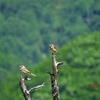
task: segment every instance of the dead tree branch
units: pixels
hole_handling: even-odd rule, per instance
[[[51,77],[51,81],[52,93],[53,100],[60,100],[59,91],[59,89],[56,78],[57,78],[58,72],[59,71],[58,66],[63,64],[63,62],[57,62],[56,59],[56,54],[55,56],[52,52],[52,64],[53,74],[49,72],[47,73],[49,73]]]
[[[54,77],[56,78],[59,70],[58,66],[59,68],[59,65],[62,65],[64,63],[62,62],[57,62],[56,59],[56,54],[55,56],[52,52],[52,65]]]
[[[45,83],[44,83],[41,85],[34,87],[29,90],[28,91],[25,84],[25,80],[30,80],[30,78],[26,77],[22,77],[22,75],[21,75],[19,83],[21,90],[25,99],[26,100],[31,100],[30,95],[34,92],[44,87],[45,85]]]
[[[45,81],[43,84],[32,88],[29,90],[29,93],[32,93],[44,87],[45,85]]]
[[[23,75],[21,75],[19,84],[22,92],[25,99],[26,100],[31,100],[29,91],[27,89],[25,85],[25,81],[26,79],[21,76]]]

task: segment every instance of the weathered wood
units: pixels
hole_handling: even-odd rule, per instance
[[[22,92],[25,99],[26,100],[31,100],[31,99],[30,95],[34,92],[44,87],[45,85],[45,83],[44,83],[41,85],[40,85],[33,87],[29,90],[27,90],[27,88],[25,84],[25,80],[30,80],[30,78],[26,77],[22,77],[22,76],[21,74],[19,84]]]
[[[48,73],[49,73],[51,77],[51,81],[52,93],[53,100],[60,100],[59,91],[59,89],[56,78],[57,78],[59,68],[58,70],[58,66],[63,64],[63,62],[58,62],[56,61],[56,57],[52,52],[52,65],[53,73],[52,75],[49,71]]]
[[[28,91],[26,87],[25,82],[26,79],[21,76],[23,75],[21,75],[19,83],[21,90],[25,99],[26,100],[31,100],[29,91]]]
[[[58,68],[60,64],[61,65],[64,63],[62,62],[57,62],[56,59],[56,54],[55,56],[52,52],[52,65],[54,77],[56,78],[59,70]]]
[[[51,74],[51,81],[52,85],[51,83],[52,89],[52,94],[53,100],[60,100],[59,92],[59,88],[56,80],[53,74]]]

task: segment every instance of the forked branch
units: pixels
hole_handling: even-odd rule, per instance
[[[27,77],[23,77],[21,74],[19,84],[22,92],[25,99],[26,100],[31,100],[30,95],[34,92],[44,87],[45,85],[45,83],[44,83],[41,85],[39,85],[30,89],[31,90],[27,90],[27,88],[25,84],[25,80],[31,80]]]

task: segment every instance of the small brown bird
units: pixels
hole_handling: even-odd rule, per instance
[[[37,76],[36,75],[32,73],[27,69],[26,69],[24,65],[22,65],[20,66],[20,70],[24,75],[28,76],[29,74],[33,76]]]
[[[53,44],[50,44],[49,46],[52,53],[56,54],[57,53],[61,55],[61,54]]]

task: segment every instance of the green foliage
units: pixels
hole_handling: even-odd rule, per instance
[[[51,0],[13,0],[0,0],[0,85],[0,89],[2,90],[0,94],[0,99],[7,100],[12,100],[24,99],[18,85],[19,75],[19,66],[22,65],[29,66],[29,69],[36,73],[38,77],[35,79],[31,79],[35,81],[30,81],[28,86],[30,87],[34,85],[42,84],[43,81],[49,82],[49,75],[46,74],[47,71],[51,71],[51,58],[48,58],[49,52],[49,48],[48,46],[51,42],[59,47],[65,45],[61,50],[62,56],[57,56],[58,60],[64,61],[64,65],[62,66],[59,74],[58,81],[60,88],[61,99],[63,100],[70,99],[72,100],[83,99],[89,100],[100,99],[99,93],[99,89],[92,89],[88,88],[88,84],[99,84],[99,78],[100,56],[100,50],[99,46],[100,42],[100,37],[99,32],[88,34],[92,32],[100,29],[100,0],[89,0],[91,1],[83,0],[55,0],[51,2]],[[51,89],[49,84],[39,92],[37,92],[31,97],[38,100],[51,99],[50,92]],[[74,40],[72,39],[78,36],[83,34],[87,33],[81,37],[79,37]],[[33,68],[33,64],[38,64],[38,65]],[[45,60],[42,64],[38,62]],[[71,43],[67,43],[71,41]]]
[[[99,8],[100,2],[96,0],[97,1],[91,0],[90,1],[84,0],[75,0],[77,1],[69,0],[55,0],[51,2],[51,0],[43,0],[45,1],[37,0],[10,0],[0,0],[0,39],[2,42],[2,48],[5,54],[13,54],[20,58],[20,56],[23,60],[27,60],[30,64],[36,64],[39,62],[45,60],[49,52],[49,50],[47,47],[49,43],[53,43],[59,46],[61,46],[65,44],[71,40],[75,37],[84,33],[88,33],[92,31],[98,30],[100,25],[100,17]]]
[[[100,53],[99,55],[100,50],[99,46],[100,42],[99,38],[100,38],[99,32],[95,32],[95,33],[88,35],[86,35],[86,34],[81,37],[78,38],[74,40],[70,43],[62,48],[63,54],[65,56],[61,58],[65,61],[65,64],[61,70],[62,73],[61,73],[61,77],[58,77],[63,80],[62,81],[60,88],[61,86],[61,90],[62,96],[60,97],[64,100],[68,99],[69,97],[72,100],[77,100],[77,98],[82,100],[86,99],[87,100],[91,100],[100,98],[99,93],[100,92],[99,88],[89,88],[88,85],[91,84],[100,84],[99,78],[100,72],[99,74],[100,64]],[[60,78],[66,76],[63,78],[64,79]],[[66,94],[66,96],[63,95]]]
[[[57,78],[60,91],[60,98],[63,100],[68,100],[66,99],[73,100],[78,100],[78,99],[82,100],[86,99],[87,100],[96,100],[100,99],[100,94],[99,96],[100,91],[100,87],[98,88],[89,88],[89,84],[100,84],[99,75],[100,77],[100,71],[99,73],[100,65],[100,42],[100,36],[99,32],[95,32],[91,34],[84,34],[84,35],[72,40],[73,41],[69,43],[64,46],[59,50],[62,54],[62,56],[58,55],[55,57],[57,57],[57,61],[63,61],[64,63],[64,64],[60,66],[60,70]],[[0,89],[2,90],[0,94],[0,98],[1,98],[4,100],[9,100],[13,99],[16,100],[20,99],[24,100],[23,96],[19,87],[18,82],[20,75],[18,71],[16,74],[17,75],[11,74],[5,80],[1,82]],[[50,77],[46,72],[52,70],[51,55],[50,58],[34,67],[33,66],[29,67],[29,71],[30,70],[37,75],[37,78],[30,76],[32,80],[27,82],[26,82],[28,89],[34,86],[42,84],[43,82],[50,83]],[[32,98],[36,100],[43,100],[47,99],[52,100],[51,89],[51,88],[50,84],[47,84],[46,86],[37,92],[33,94],[32,93]],[[26,67],[29,66],[28,64]],[[16,69],[19,70],[19,69],[20,68]]]

